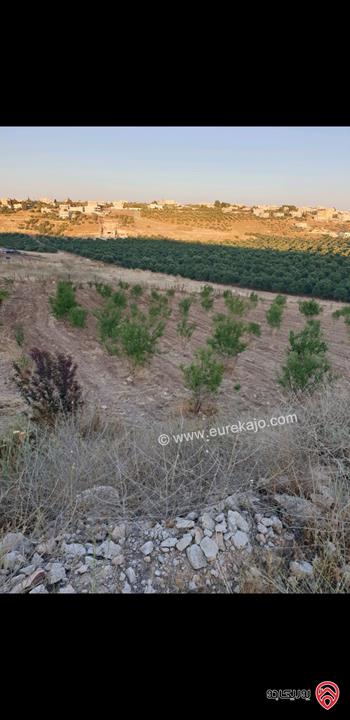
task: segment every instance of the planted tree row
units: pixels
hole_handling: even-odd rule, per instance
[[[0,241],[0,245],[25,249],[34,249],[44,251],[62,250],[93,259],[110,263],[114,263],[127,268],[137,268],[176,275],[206,282],[214,282],[282,293],[299,294],[328,299],[350,301],[350,258],[347,247],[337,248],[337,252],[332,252],[330,244],[316,251],[317,245],[313,246],[309,244],[303,252],[293,249],[281,250],[273,248],[274,238],[269,239],[269,246],[247,247],[235,246],[194,243],[148,238],[126,238],[102,240],[95,240],[83,238],[43,237],[31,238],[14,234],[2,234]],[[298,247],[296,242],[293,247]]]

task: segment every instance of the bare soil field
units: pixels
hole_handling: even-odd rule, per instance
[[[178,212],[175,219],[157,212],[152,216],[145,217],[128,209],[111,212],[107,217],[109,222],[114,219],[117,230],[133,236],[151,236],[196,242],[221,243],[234,243],[234,239],[243,239],[247,235],[257,233],[265,235],[273,235],[291,237],[305,236],[312,232],[315,238],[327,232],[349,231],[350,223],[328,222],[318,222],[311,217],[307,220],[309,227],[305,229],[296,227],[295,219],[289,218],[260,218],[250,214],[227,214],[222,216],[222,221],[226,227],[218,227],[218,219],[203,218],[198,212],[198,218],[194,217],[190,220],[190,224],[181,219],[181,213]],[[41,215],[31,211],[22,210],[9,214],[0,214],[0,232],[37,232],[33,226],[30,230],[27,223],[34,219],[42,223],[49,222],[53,228],[53,235],[60,229],[67,237],[93,237],[100,236],[103,218],[94,216],[80,216],[74,220],[60,220],[52,216]]]
[[[78,365],[78,376],[85,393],[87,402],[109,416],[115,416],[135,426],[163,422],[165,431],[167,420],[186,414],[186,402],[189,396],[184,386],[180,365],[191,360],[197,347],[204,345],[212,332],[212,318],[215,313],[227,311],[222,297],[216,296],[213,309],[208,312],[201,308],[199,292],[204,283],[146,271],[126,269],[93,261],[64,253],[48,254],[27,253],[7,260],[0,258],[0,285],[7,281],[10,293],[0,309],[0,428],[16,422],[25,407],[11,379],[12,362],[34,347],[71,354]],[[251,337],[246,350],[238,356],[236,363],[227,360],[224,378],[217,400],[221,415],[229,408],[236,407],[236,418],[228,417],[227,422],[238,421],[241,412],[251,412],[251,417],[269,417],[269,411],[281,399],[281,390],[276,380],[287,349],[289,331],[301,329],[306,322],[298,307],[299,296],[288,296],[281,328],[272,332],[266,321],[266,312],[276,294],[260,291],[258,305],[246,314],[246,320],[261,323],[261,337]],[[104,282],[116,287],[119,280],[142,284],[146,290],[139,306],[147,305],[147,290],[174,288],[176,293],[169,301],[172,311],[157,353],[149,365],[137,371],[135,378],[131,379],[126,359],[110,355],[99,341],[97,321],[93,313],[105,302],[89,282]],[[340,305],[336,302],[322,301],[321,323],[329,348],[329,356],[334,370],[349,379],[349,338],[343,319],[334,320],[331,313]],[[48,302],[59,279],[69,279],[78,285],[77,300],[89,312],[85,329],[73,328],[68,322],[54,319]],[[194,295],[189,318],[198,326],[184,350],[175,328],[180,318],[178,302],[185,295]],[[19,348],[15,338],[15,325],[23,326],[24,346]],[[218,294],[222,294],[225,286],[212,284]],[[250,290],[235,289],[238,294],[249,296]],[[238,382],[242,388],[238,391],[233,388]]]

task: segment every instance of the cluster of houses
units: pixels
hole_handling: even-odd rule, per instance
[[[129,212],[140,213],[143,206],[153,210],[162,210],[167,207],[182,209],[188,207],[194,210],[199,210],[201,206],[213,208],[219,204],[215,203],[204,203],[200,205],[182,205],[174,200],[168,199],[163,199],[147,203],[129,203],[125,200],[110,202],[90,200],[78,203],[68,200],[62,202],[45,197],[36,200],[3,198],[0,199],[0,206],[13,211],[18,211],[23,209],[40,208],[42,215],[54,215],[62,219],[69,219],[81,215],[110,216],[115,211],[127,208]],[[294,226],[303,229],[307,229],[308,225],[306,221],[310,219],[319,222],[338,221],[336,222],[350,221],[350,211],[340,211],[334,208],[285,205],[281,206],[273,205],[259,205],[249,206],[241,204],[221,204],[221,211],[225,214],[251,214],[260,218],[293,218],[303,222],[296,222]]]

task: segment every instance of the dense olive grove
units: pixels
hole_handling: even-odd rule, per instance
[[[137,268],[166,273],[203,281],[238,285],[242,287],[294,294],[301,294],[328,299],[350,301],[350,257],[345,254],[345,247],[336,253],[330,252],[326,244],[326,251],[302,251],[273,249],[274,238],[271,238],[271,247],[262,249],[221,245],[214,245],[147,238],[134,238],[99,240],[81,238],[37,237],[33,238],[12,234],[1,234],[0,245],[22,249],[48,251],[63,250],[96,260],[112,263],[128,268]]]

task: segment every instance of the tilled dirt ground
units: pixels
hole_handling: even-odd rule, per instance
[[[42,254],[30,253],[10,260],[0,259],[0,282],[3,287],[4,277],[13,281],[8,299],[4,301],[0,310],[0,430],[10,423],[14,424],[24,407],[18,392],[11,379],[13,361],[33,347],[70,353],[78,365],[79,380],[84,389],[87,402],[97,407],[104,413],[118,417],[134,425],[159,422],[166,428],[166,419],[179,417],[185,411],[188,394],[184,388],[180,365],[190,361],[196,348],[205,344],[212,331],[212,315],[226,310],[222,297],[216,297],[213,310],[206,312],[201,307],[199,293],[203,283],[147,271],[131,270],[96,262],[64,253]],[[288,296],[280,331],[271,331],[266,322],[266,312],[276,294],[260,292],[258,306],[245,315],[246,320],[261,323],[261,338],[251,337],[246,350],[239,356],[235,365],[228,360],[224,378],[217,400],[217,405],[222,413],[231,408],[227,423],[237,421],[241,412],[251,411],[251,417],[264,418],[269,417],[269,408],[278,403],[282,393],[276,381],[287,349],[289,331],[301,329],[306,321],[297,308],[300,297]],[[133,382],[129,380],[130,372],[125,359],[109,355],[99,341],[97,323],[94,313],[104,302],[93,286],[89,287],[88,282],[105,281],[116,287],[119,280],[142,284],[147,288],[176,288],[175,296],[168,301],[173,311],[159,344],[159,351],[148,366],[138,371]],[[321,301],[323,312],[320,319],[329,347],[329,356],[334,370],[348,379],[350,340],[343,319],[333,320],[332,313],[340,303]],[[57,321],[50,312],[49,297],[54,293],[57,279],[69,278],[82,286],[77,290],[77,299],[89,312],[86,329],[72,328],[67,321]],[[190,312],[190,320],[196,323],[197,327],[187,347],[183,349],[175,328],[179,319],[178,302],[185,294],[193,294],[194,299]],[[23,326],[25,341],[21,349],[15,339],[15,325]],[[242,295],[248,296],[251,291],[236,289]],[[148,297],[142,297],[140,305],[145,307]],[[212,284],[221,294],[225,287]],[[242,388],[238,391],[233,388],[238,382]],[[232,406],[237,410],[232,419]]]

